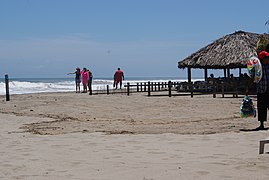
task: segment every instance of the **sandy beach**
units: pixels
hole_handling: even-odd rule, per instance
[[[41,93],[37,94],[11,95],[11,101],[6,102],[4,96],[0,96],[0,117],[1,121],[0,132],[0,179],[75,179],[108,180],[157,180],[200,179],[204,180],[213,179],[257,179],[262,180],[268,179],[269,175],[268,169],[269,165],[269,146],[265,154],[258,155],[259,141],[269,136],[268,131],[250,131],[258,126],[257,118],[240,118],[239,109],[242,98],[220,97],[214,98],[210,95],[200,95],[193,98],[186,96],[169,97],[165,96],[160,97],[156,96],[148,97],[144,94],[134,94],[127,96],[122,94],[104,95],[94,95],[70,93]]]

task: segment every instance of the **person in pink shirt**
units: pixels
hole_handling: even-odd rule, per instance
[[[84,69],[81,71],[82,82],[83,86],[83,93],[86,93],[87,91],[87,87],[89,78],[89,74],[87,69],[86,68],[82,68]]]
[[[92,72],[88,69],[87,69],[89,76],[88,83],[88,87],[89,95],[92,95],[92,84],[93,76]]]
[[[114,74],[114,85],[116,89],[117,89],[119,82],[120,84],[120,90],[122,86],[122,82],[124,79],[124,73],[123,72],[119,67],[116,72]]]

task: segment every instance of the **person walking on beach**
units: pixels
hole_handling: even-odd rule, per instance
[[[89,74],[88,85],[89,95],[92,95],[92,82],[93,76],[92,72],[88,69],[88,76]]]
[[[75,79],[76,89],[76,93],[80,93],[80,88],[81,78],[81,74],[80,69],[81,68],[77,67],[75,72],[71,73],[68,73],[68,75],[71,74],[75,74]]]
[[[268,44],[265,51],[261,51],[258,55],[259,60],[261,61],[262,69],[262,77],[260,81],[256,84],[257,90],[257,102],[258,118],[259,123],[260,121],[260,126],[255,129],[258,130],[263,130],[267,129],[264,126],[264,121],[267,121],[267,110],[269,107],[269,44]],[[250,81],[253,82],[253,80]]]
[[[118,84],[120,84],[120,90],[122,86],[122,82],[124,79],[124,73],[123,72],[119,67],[116,72],[114,74],[114,86],[117,90]]]
[[[87,92],[87,88],[88,84],[89,76],[88,70],[84,67],[82,71],[81,72],[82,79],[83,89],[83,93],[86,93]]]

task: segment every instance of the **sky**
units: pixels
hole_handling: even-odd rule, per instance
[[[86,67],[93,72],[94,77],[112,77],[115,70],[119,67],[124,71],[126,77],[187,77],[186,70],[178,69],[178,62],[217,39],[240,30],[248,32],[261,33],[269,33],[269,28],[265,24],[269,17],[268,9],[269,5],[268,0],[167,0],[0,0],[0,74],[3,78],[6,73],[13,78],[54,78],[69,77],[67,73],[74,72],[76,67]],[[204,72],[194,71],[193,76],[202,76]]]

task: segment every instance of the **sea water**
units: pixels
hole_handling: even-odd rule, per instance
[[[9,81],[9,93],[12,94],[22,94],[35,93],[56,92],[74,92],[75,90],[75,82],[74,78],[10,78]],[[138,83],[144,83],[149,81],[152,82],[169,82],[167,81],[180,82],[187,81],[187,79],[181,79],[174,77],[134,77],[130,78],[127,78],[123,81],[123,85],[125,85],[129,82],[132,86]],[[94,90],[106,90],[108,85],[110,87],[108,88],[113,88],[113,79],[109,78],[95,78],[93,79],[92,88]],[[5,95],[6,93],[6,88],[5,81],[4,79],[0,79],[0,95]],[[202,80],[202,78],[196,78],[192,80]],[[81,83],[81,90],[83,89]]]

